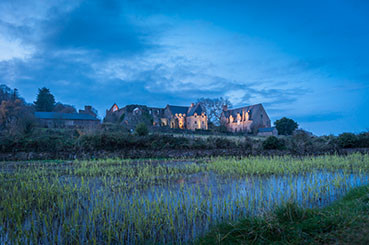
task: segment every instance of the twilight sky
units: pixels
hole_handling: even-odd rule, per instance
[[[34,101],[39,87],[47,86],[59,101],[80,108],[89,103],[99,110],[100,117],[105,116],[105,110],[115,102],[120,106],[135,104],[163,107],[167,104],[187,105],[201,97],[228,97],[235,107],[258,103],[262,103],[273,121],[285,116],[292,118],[303,128],[317,134],[337,134],[345,131],[358,132],[369,130],[369,2],[365,0],[254,1],[178,0],[79,1],[43,0],[0,0],[0,82],[18,90],[28,103]]]

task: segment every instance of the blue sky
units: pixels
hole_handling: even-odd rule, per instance
[[[141,104],[163,107],[167,104],[187,105],[201,97],[228,97],[235,107],[257,103],[262,103],[273,121],[285,116],[295,119],[301,127],[319,135],[346,132],[369,131],[369,1],[311,1],[181,1],[157,1],[147,0],[111,1],[105,0],[95,1],[1,0],[0,5],[0,83],[19,89],[21,95],[29,102],[34,102],[38,88],[47,86],[59,101],[81,108],[87,103],[97,108],[101,117],[114,102],[122,106],[129,104]]]

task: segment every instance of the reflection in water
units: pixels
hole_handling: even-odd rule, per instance
[[[161,174],[145,175],[145,178],[132,178],[121,173],[116,175],[103,175],[81,176],[64,171],[65,166],[52,165],[51,168],[60,168],[62,173],[54,178],[34,179],[34,183],[45,181],[62,193],[72,194],[69,200],[63,200],[63,207],[56,208],[61,212],[49,223],[44,223],[40,218],[38,224],[39,230],[46,230],[48,226],[53,228],[44,233],[51,243],[63,243],[62,234],[70,234],[70,231],[63,231],[65,220],[77,225],[82,229],[77,232],[80,243],[88,243],[90,239],[90,230],[94,231],[98,239],[104,240],[110,230],[103,230],[107,227],[115,229],[117,237],[126,244],[146,243],[186,243],[207,232],[211,226],[220,222],[237,220],[247,215],[260,215],[286,202],[295,202],[304,207],[322,207],[343,196],[348,190],[361,185],[369,184],[368,174],[361,172],[338,171],[333,172],[319,170],[300,174],[272,175],[251,175],[244,177],[227,177],[202,169],[198,171],[193,171],[187,166],[195,166],[197,163],[175,163],[166,163],[165,167],[169,168],[184,169],[168,176],[165,168]],[[22,225],[22,229],[27,235],[32,229],[33,221],[41,217],[42,213],[31,212]],[[2,232],[4,227],[0,226],[0,244],[8,244],[8,233]],[[11,166],[6,168],[5,173],[10,174],[16,170]],[[120,170],[129,168],[125,166],[116,169]],[[132,164],[133,170],[138,167]]]
[[[316,171],[299,175],[272,176],[252,176],[234,179],[235,178],[224,178],[213,173],[198,173],[186,178],[182,178],[174,183],[162,186],[153,186],[144,192],[138,193],[134,193],[130,196],[130,200],[143,197],[151,202],[161,203],[162,207],[167,207],[167,211],[172,213],[168,215],[178,216],[178,229],[184,233],[178,236],[179,241],[187,241],[206,232],[212,224],[225,221],[234,221],[245,215],[258,215],[271,210],[277,206],[287,202],[295,202],[301,206],[310,208],[313,207],[323,207],[345,194],[349,189],[369,183],[369,179],[367,174],[349,173],[341,171],[335,172]],[[146,206],[146,214],[150,214],[150,207]]]

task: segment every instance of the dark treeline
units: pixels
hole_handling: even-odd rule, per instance
[[[32,103],[27,103],[19,94],[17,89],[12,89],[5,85],[0,85],[0,140],[4,140],[3,137],[12,137],[17,138],[29,135],[37,125],[37,121],[34,115],[34,111],[42,111],[70,113],[75,113],[76,109],[72,106],[61,103],[60,102],[56,103],[54,97],[47,88],[40,88],[37,95],[36,101]]]

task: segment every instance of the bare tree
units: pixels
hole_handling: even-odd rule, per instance
[[[0,87],[0,104],[3,101],[7,101],[11,100],[16,101],[14,100],[18,99],[24,102],[23,98],[20,97],[16,88],[12,90],[12,89],[7,86],[3,84],[1,84]]]
[[[227,99],[221,97],[219,98],[199,98],[197,102],[201,104],[202,108],[203,107],[207,114],[209,122],[217,126],[220,126],[221,121],[221,117],[223,110],[224,106],[226,106],[229,108],[233,107],[232,106],[231,102]]]

